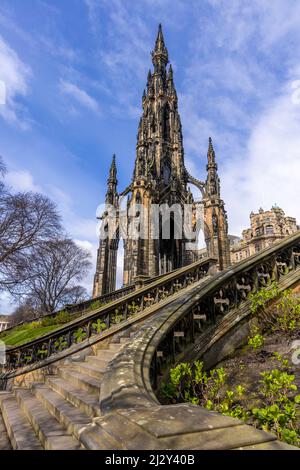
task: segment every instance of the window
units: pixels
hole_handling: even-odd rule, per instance
[[[169,184],[170,180],[171,172],[170,168],[166,163],[163,168],[163,176],[164,182],[167,186]]]
[[[256,253],[260,251],[260,246],[257,242],[257,244],[255,244],[255,251]]]
[[[274,234],[274,227],[271,225],[267,225],[266,228],[266,234]]]

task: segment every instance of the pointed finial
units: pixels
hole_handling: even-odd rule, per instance
[[[155,50],[163,51],[165,48],[166,50],[165,46],[161,23],[160,22],[158,29],[158,33],[155,46]]]
[[[168,53],[167,49],[165,45],[161,24],[159,24],[157,37],[156,39],[154,51],[152,53],[152,58],[155,69],[155,72],[161,71],[163,66],[164,69],[168,62]]]
[[[212,142],[212,138],[210,136],[209,138],[208,154],[208,158],[209,162],[214,162],[215,160],[215,154]]]
[[[112,161],[109,174],[109,182],[113,182],[116,181],[117,172],[116,163],[116,156],[117,155],[113,154]]]
[[[173,71],[172,64],[170,64],[168,72],[168,80],[173,80]]]
[[[113,154],[112,161],[112,167],[116,168],[116,156],[117,155]]]

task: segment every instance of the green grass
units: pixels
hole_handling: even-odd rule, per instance
[[[18,327],[12,330],[7,332],[7,334],[0,334],[0,340],[4,342],[8,346],[18,346],[28,342],[46,334],[55,330],[56,329],[61,327],[61,325],[53,325],[49,326],[42,326],[30,329],[26,328]]]

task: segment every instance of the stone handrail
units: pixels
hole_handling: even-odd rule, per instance
[[[216,260],[210,259],[204,259],[162,276],[147,285],[101,307],[89,314],[86,314],[62,327],[52,332],[37,339],[17,347],[10,348],[7,352],[6,358],[7,362],[3,370],[4,373],[23,367],[29,366],[39,363],[68,349],[75,344],[79,344],[87,339],[100,334],[136,315],[144,309],[161,301],[183,288],[199,281],[202,277],[206,276],[211,267],[216,264]]]
[[[203,352],[204,348],[197,343],[197,338],[202,337],[204,331],[211,331],[213,327],[223,320],[222,329],[226,330],[226,322],[231,315],[235,316],[227,326],[229,328],[236,324],[245,315],[249,315],[250,308],[249,294],[256,291],[262,287],[268,287],[272,281],[277,281],[282,290],[300,281],[300,231],[293,235],[252,257],[204,281],[200,286],[196,286],[185,298],[176,300],[169,308],[157,313],[153,319],[142,326],[140,331],[109,366],[103,380],[100,397],[100,405],[102,414],[109,413],[126,408],[139,406],[148,408],[160,404],[156,396],[161,380],[165,376],[167,371],[182,359],[187,351],[197,344],[196,356]],[[207,340],[206,347],[212,345],[211,336]],[[212,341],[217,341],[221,335],[216,335]]]
[[[165,308],[158,309],[154,317],[142,324],[140,329],[109,364],[104,374],[100,390],[100,403],[101,417],[94,419],[93,424],[84,429],[81,435],[81,441],[89,448],[95,448],[95,442],[102,442],[108,438],[113,439],[115,449],[178,449],[226,450],[231,449],[280,450],[296,450],[296,448],[277,440],[275,435],[255,428],[238,420],[189,403],[173,405],[161,405],[157,394],[161,380],[174,365],[182,360],[187,350],[188,354],[193,346],[197,347],[190,359],[199,358],[205,349],[216,343],[229,330],[250,314],[250,305],[249,294],[262,287],[270,287],[272,280],[277,280],[281,290],[300,282],[300,231],[298,233],[223,272],[202,281],[182,297],[175,299]],[[204,345],[202,341],[204,330],[209,334]]]

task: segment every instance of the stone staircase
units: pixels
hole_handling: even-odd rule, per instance
[[[186,283],[166,298],[145,308],[133,318],[126,319],[103,334],[89,338],[86,344],[73,345],[65,355],[50,356],[35,367],[18,370],[2,379],[3,385],[19,384],[0,393],[0,449],[90,450],[193,449],[227,450],[232,449],[296,449],[277,440],[276,436],[254,428],[236,419],[213,412],[201,407],[187,403],[167,406],[160,404],[155,393],[158,381],[171,366],[182,359],[192,360],[203,356],[205,346],[207,350],[222,341],[249,315],[249,300],[243,294],[250,282],[254,288],[267,276],[278,279],[282,290],[298,284],[300,279],[300,235],[297,234],[226,271],[212,276],[208,275],[192,284]],[[164,285],[150,288],[153,299],[163,290]],[[114,313],[115,305],[105,310],[106,314]],[[26,386],[26,377],[30,378],[31,384]],[[142,295],[133,294],[137,300]]]
[[[78,361],[75,356],[66,364],[56,365],[54,369],[54,375],[47,375],[44,383],[34,383],[28,388],[16,387],[10,392],[0,392],[0,450],[7,450],[11,449],[20,450],[84,450],[85,448],[80,439],[80,435],[85,428],[92,423],[93,418],[100,416],[99,397],[102,377],[107,364],[115,357],[124,343],[128,342],[129,337],[121,337],[118,342],[109,344],[107,349],[98,350],[97,355],[86,356],[84,360]]]

